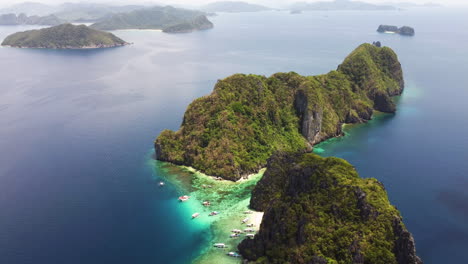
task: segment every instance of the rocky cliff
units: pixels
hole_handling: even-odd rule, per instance
[[[245,259],[253,263],[305,263],[324,264],[328,263],[417,264],[423,263],[416,254],[415,241],[404,225],[397,209],[389,203],[386,192],[382,184],[374,179],[363,179],[359,177],[354,167],[345,161],[337,158],[323,158],[314,154],[288,153],[277,153],[269,159],[266,172],[253,191],[250,206],[254,209],[265,212],[259,232],[254,239],[245,239],[239,246],[240,252]]]
[[[156,159],[191,166],[210,175],[215,175],[231,180],[238,180],[243,176],[257,171],[266,164],[266,160],[276,151],[309,151],[313,145],[329,138],[342,135],[342,124],[365,122],[371,119],[374,109],[379,111],[393,113],[396,108],[390,97],[401,94],[404,84],[401,66],[395,53],[388,47],[379,48],[370,44],[363,44],[353,51],[336,70],[324,75],[314,76],[302,76],[295,73],[278,73],[268,78],[263,76],[238,74],[219,81],[211,95],[196,100],[187,108],[180,130],[176,132],[168,130],[163,131],[155,141]]]
[[[390,32],[397,33],[401,35],[412,36],[416,35],[415,34],[415,32],[414,28],[408,26],[404,26],[399,28],[397,26],[387,25],[380,25],[377,30],[377,31],[381,33]]]

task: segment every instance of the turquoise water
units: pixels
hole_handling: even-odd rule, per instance
[[[198,184],[184,179],[185,172],[162,169],[152,159],[152,140],[165,128],[178,129],[187,105],[195,98],[210,93],[216,80],[238,72],[269,75],[281,71],[295,71],[302,74],[320,74],[336,68],[346,55],[361,43],[379,40],[396,50],[403,65],[407,87],[399,102],[398,114],[380,116],[370,123],[348,130],[348,136],[320,146],[325,156],[334,155],[346,158],[355,165],[363,177],[375,177],[385,184],[391,200],[402,212],[407,226],[414,234],[419,254],[426,263],[468,262],[468,197],[467,134],[468,122],[466,118],[468,77],[465,73],[468,57],[466,18],[467,10],[426,10],[401,12],[312,12],[293,16],[286,12],[270,12],[246,14],[223,14],[212,18],[217,27],[209,31],[174,35],[151,31],[116,31],[117,36],[135,44],[124,48],[89,51],[32,50],[0,48],[0,150],[0,263],[189,263],[200,255],[222,227],[216,228],[204,218],[191,220],[190,216],[199,204],[179,204],[177,198]],[[418,34],[412,38],[395,35],[380,35],[374,31],[381,23],[414,26]],[[0,27],[0,38],[17,31],[32,27]],[[160,180],[169,180],[164,188],[157,187]],[[242,203],[246,193],[241,193],[236,199]],[[171,181],[182,176],[179,183]]]

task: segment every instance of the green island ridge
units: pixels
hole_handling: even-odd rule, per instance
[[[10,13],[11,14],[6,14],[0,15],[0,25],[42,25],[53,26],[65,23],[65,21],[61,19],[54,15],[40,16],[28,16],[23,13],[22,13],[17,16],[16,14]]]
[[[136,10],[126,13],[121,13],[112,15],[109,17],[91,25],[90,27],[101,30],[137,29],[159,29],[167,33],[185,33],[200,30],[204,30],[213,28],[213,23],[208,20],[204,12],[190,10],[186,9],[176,8],[170,6],[157,7]]]
[[[123,46],[130,44],[110,33],[96,30],[83,25],[62,24],[54,27],[15,33],[8,36],[0,45],[21,48],[32,48],[55,49],[81,49],[104,48]]]
[[[348,123],[362,123],[371,119],[374,110],[389,113],[396,112],[396,106],[390,97],[402,94],[404,85],[402,69],[396,54],[388,47],[379,48],[370,44],[362,44],[347,57],[337,70],[318,76],[302,76],[293,72],[275,74],[268,78],[264,76],[237,74],[222,80],[218,81],[211,95],[200,98],[191,103],[185,113],[181,127],[178,131],[164,130],[155,141],[156,159],[192,167],[206,174],[218,176],[233,181],[257,172],[266,165],[267,159],[276,151],[310,151],[314,145],[327,139],[342,135],[342,125]]]
[[[267,169],[262,178],[254,188],[250,204],[251,209],[265,212],[259,232],[253,239],[244,239],[238,247],[241,255],[251,263],[311,263],[316,264],[349,263],[396,264],[418,264],[422,263],[416,252],[414,239],[407,230],[397,209],[389,203],[384,186],[374,178],[366,179],[360,178],[354,167],[344,160],[337,158],[323,158],[313,153],[290,153],[278,152],[269,159]]]

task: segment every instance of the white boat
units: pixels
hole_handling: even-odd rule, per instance
[[[247,229],[245,229],[244,232],[247,233],[252,233],[256,231],[250,228]]]
[[[240,237],[240,234],[236,233],[232,234],[231,233],[230,238],[235,238]]]
[[[219,248],[226,248],[226,245],[223,243],[216,243],[215,242],[214,247]]]
[[[244,214],[252,214],[254,212],[250,211],[244,211]]]
[[[197,218],[200,214],[199,213],[195,213],[192,215],[192,219]]]
[[[159,184],[160,188],[161,187],[165,185],[165,183],[161,181]]]
[[[249,238],[254,238],[255,234],[246,234],[246,237]]]
[[[211,216],[215,216],[219,214],[219,212],[215,211],[212,212],[208,215]]]
[[[234,229],[230,232],[235,233],[239,234],[242,233],[242,230],[236,229]]]
[[[235,252],[230,252],[226,254],[231,257],[235,257],[238,258],[242,256],[239,254],[239,253]]]
[[[178,199],[179,201],[184,202],[189,200],[190,198],[190,196],[184,195],[185,196],[180,196]]]
[[[205,201],[201,204],[204,206],[209,206],[212,204],[208,201]]]
[[[243,218],[242,223],[245,223],[249,221],[249,218],[248,217],[244,219]]]
[[[246,224],[246,227],[254,227],[254,224],[252,223],[250,224]]]

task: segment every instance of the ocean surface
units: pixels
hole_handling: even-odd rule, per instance
[[[164,129],[178,129],[187,106],[193,99],[210,93],[217,80],[235,73],[270,74],[291,71],[307,75],[323,74],[333,69],[359,44],[379,40],[396,51],[404,68],[406,89],[399,102],[397,115],[379,115],[370,124],[348,127],[345,137],[322,144],[315,149],[322,155],[343,157],[353,163],[363,177],[375,177],[385,184],[391,201],[401,211],[408,229],[414,234],[418,253],[426,263],[468,263],[468,79],[467,10],[422,9],[413,11],[361,12],[308,12],[298,15],[277,11],[245,14],[223,14],[210,18],[216,24],[213,30],[188,34],[167,34],[155,31],[115,31],[116,35],[135,44],[127,47],[100,50],[68,51],[0,48],[0,263],[17,264],[42,263],[54,264],[189,263],[203,252],[213,236],[213,229],[205,221],[191,221],[192,208],[176,202],[186,189],[169,181],[162,189],[157,182],[166,179],[173,170],[161,169],[163,165],[153,160],[153,140]],[[376,33],[379,24],[409,25],[415,27],[417,36],[411,37]],[[0,28],[0,40],[14,32],[34,28],[21,26],[4,27]]]

